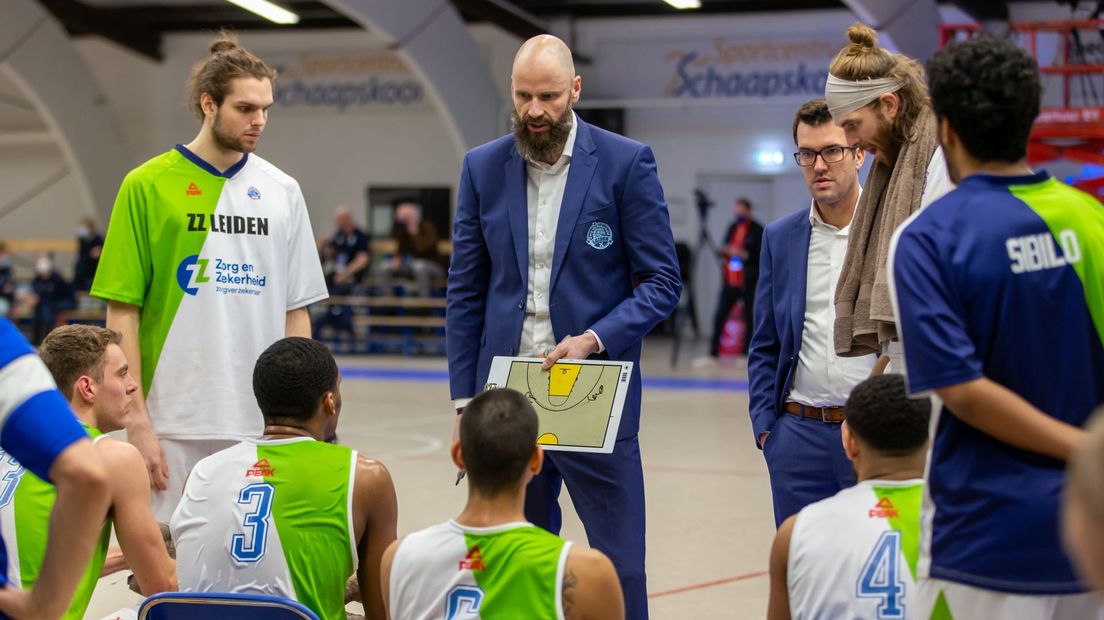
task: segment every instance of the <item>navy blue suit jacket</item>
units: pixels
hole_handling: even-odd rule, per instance
[[[594,329],[606,348],[602,358],[635,362],[618,438],[635,436],[639,425],[640,393],[639,357],[642,337],[671,312],[678,301],[682,287],[667,208],[650,147],[577,120],[579,124],[558,221],[550,284],[550,317],[556,341]],[[470,397],[483,389],[492,357],[517,355],[525,313],[529,274],[528,257],[529,247],[526,162],[516,149],[512,134],[470,150],[465,157],[459,185],[451,264],[448,275],[446,341],[452,399]]]
[[[770,431],[783,411],[784,399],[791,387],[801,344],[806,303],[807,263],[812,226],[807,208],[770,224],[764,230],[760,259],[760,276],[755,302],[755,323],[748,355],[749,401],[753,432],[756,439],[762,432]]]

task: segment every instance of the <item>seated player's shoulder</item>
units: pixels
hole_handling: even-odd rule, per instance
[[[356,463],[358,477],[362,474],[374,476],[389,475],[389,471],[385,465],[379,460],[369,458],[363,455],[358,453],[357,458],[357,465]]]
[[[145,471],[145,464],[143,458],[137,448],[129,443],[106,436],[95,442],[96,449],[108,470],[114,475],[118,473],[128,473],[131,469],[136,467],[140,471]]]
[[[564,571],[561,593],[564,617],[569,620],[584,618],[625,618],[620,583],[612,563],[605,555],[598,550],[578,547],[573,545],[570,550]]]
[[[572,545],[566,563],[564,581],[567,586],[568,582],[574,580],[590,582],[599,582],[612,575],[616,581],[616,573],[612,563],[606,555],[595,549],[581,547],[577,545]]]
[[[368,458],[358,453],[356,465],[356,475],[355,477],[357,486],[364,489],[374,489],[393,488],[393,482],[389,471],[385,465],[380,461]]]

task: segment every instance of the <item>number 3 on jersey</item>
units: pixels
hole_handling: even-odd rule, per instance
[[[0,451],[0,462],[6,457],[8,462],[7,469],[0,481],[0,508],[6,507],[11,502],[17,487],[25,470],[25,468],[16,461],[15,457]]]
[[[892,530],[882,533],[865,563],[856,585],[856,595],[860,598],[881,598],[877,612],[878,620],[904,618],[905,603],[902,595],[905,584],[899,577],[901,539],[900,532]]]
[[[272,508],[272,500],[274,492],[273,485],[266,483],[255,483],[242,488],[239,496],[238,503],[254,507],[252,511],[245,514],[242,525],[246,533],[233,535],[231,541],[231,555],[235,560],[245,563],[255,563],[265,555],[267,535]]]

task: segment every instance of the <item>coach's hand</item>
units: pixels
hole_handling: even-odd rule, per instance
[[[559,359],[584,359],[599,351],[598,341],[593,333],[587,332],[580,336],[566,336],[545,359],[542,365],[542,370],[549,370]]]
[[[150,478],[151,488],[160,491],[166,491],[169,474],[162,446],[151,426],[142,425],[128,428],[127,435],[127,440],[139,450],[145,462]]]

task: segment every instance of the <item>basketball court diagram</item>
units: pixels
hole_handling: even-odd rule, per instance
[[[572,361],[557,363],[548,371],[541,370],[542,361],[529,358],[509,358],[509,363],[504,382],[500,377],[497,385],[513,389],[525,395],[536,410],[539,421],[538,443],[547,449],[606,452],[606,448],[612,448],[631,371],[631,362]],[[501,369],[500,358],[496,358],[494,365]],[[495,367],[490,376],[496,377]]]

